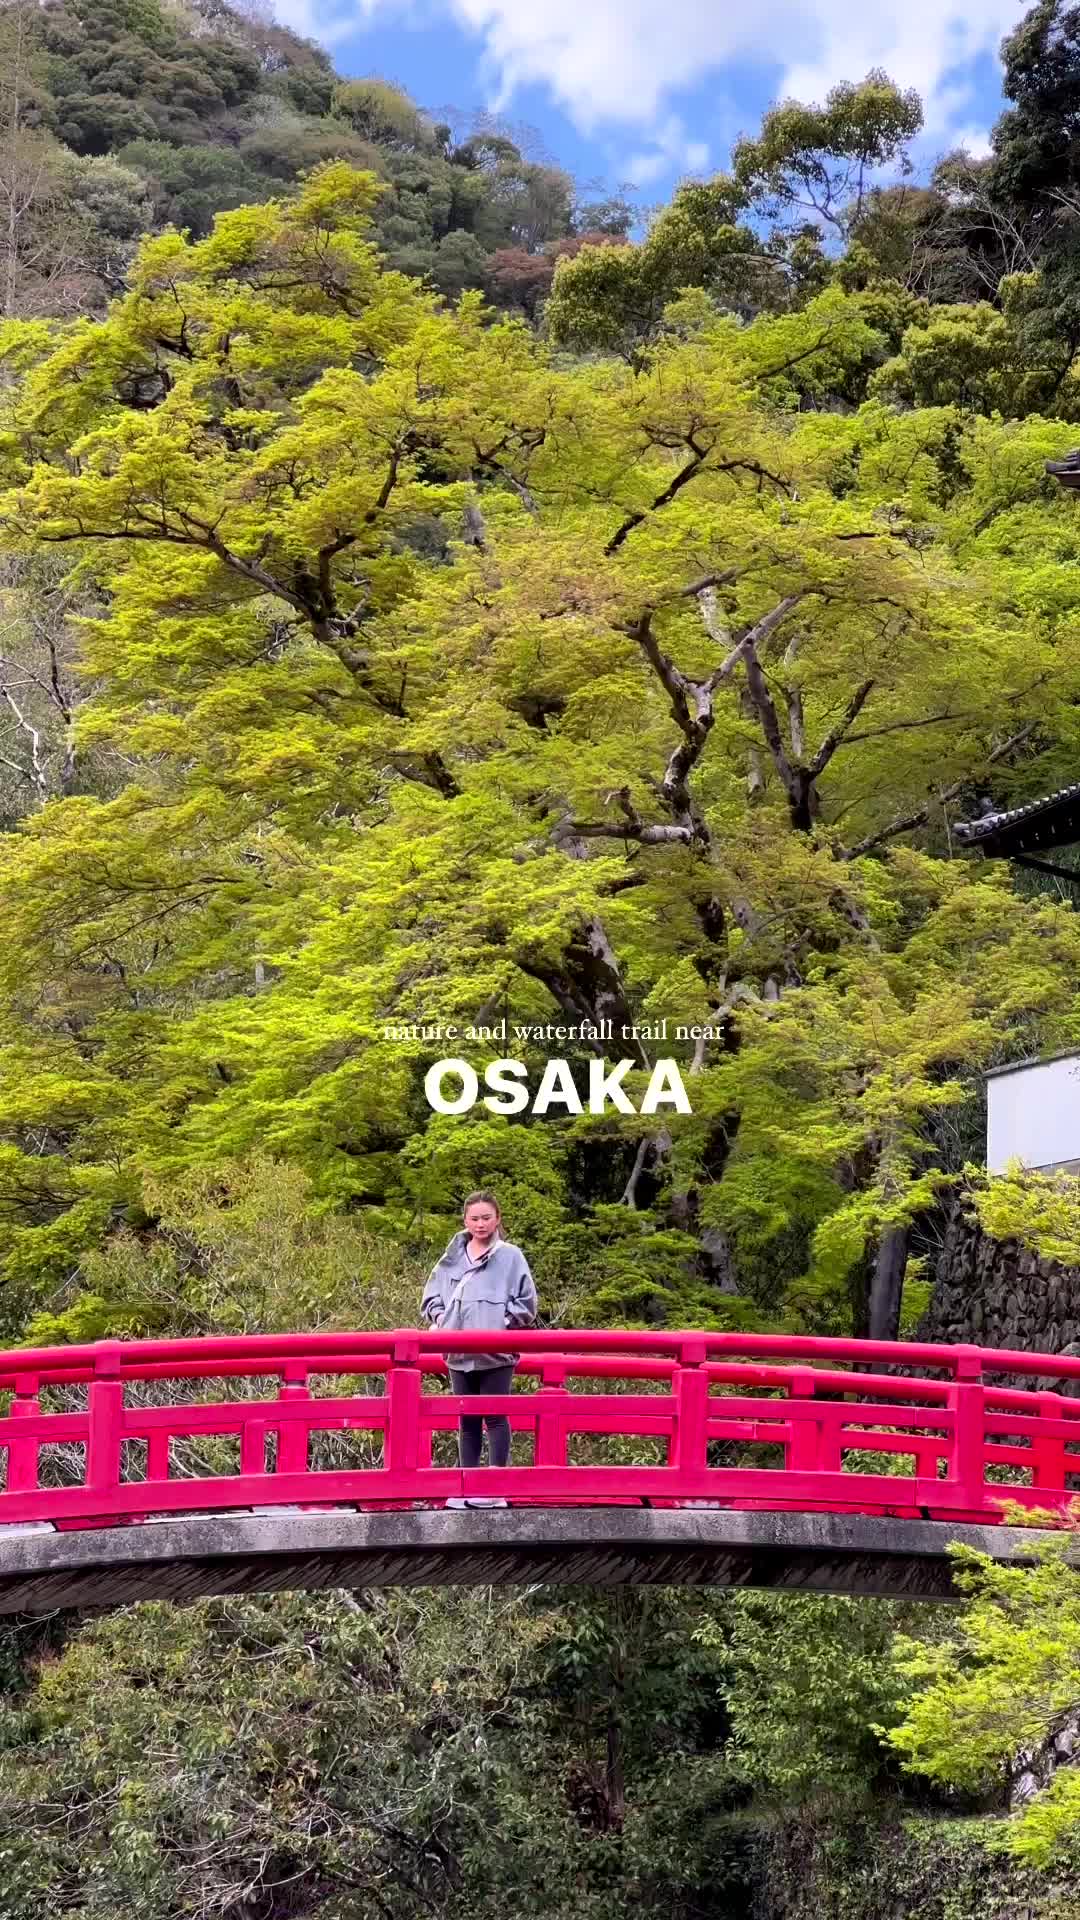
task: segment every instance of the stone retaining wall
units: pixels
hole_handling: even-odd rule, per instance
[[[938,1264],[930,1306],[917,1331],[918,1339],[1057,1353],[1080,1343],[1080,1272],[1043,1258],[1011,1239],[999,1241],[990,1238],[970,1215],[961,1195],[953,1209]]]

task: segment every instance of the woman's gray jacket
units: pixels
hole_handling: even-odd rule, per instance
[[[535,1321],[538,1303],[537,1290],[523,1252],[516,1245],[497,1239],[475,1264],[470,1263],[465,1252],[469,1237],[467,1231],[456,1232],[428,1278],[421,1305],[422,1318],[444,1331],[468,1331],[529,1326]],[[446,1356],[449,1365],[465,1372],[505,1366],[519,1357],[509,1351],[495,1352],[450,1352]]]

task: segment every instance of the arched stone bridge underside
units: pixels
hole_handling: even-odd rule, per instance
[[[209,1595],[399,1585],[678,1584],[930,1599],[955,1598],[948,1544],[960,1540],[1000,1560],[1025,1561],[1040,1536],[1036,1530],[854,1515],[579,1507],[482,1511],[273,1513],[182,1517],[131,1528],[60,1532],[42,1524],[0,1529],[0,1613],[43,1613],[57,1609],[109,1607],[151,1599],[185,1602]]]
[[[510,1348],[510,1337],[396,1331],[123,1342],[0,1354],[0,1612],[26,1612],[273,1589],[457,1583],[678,1583],[932,1597],[953,1593],[949,1544],[958,1540],[1003,1559],[1030,1558],[1039,1525],[1069,1526],[1080,1487],[1080,1359],[961,1347],[703,1332],[533,1331],[512,1336],[519,1361],[513,1394],[459,1399],[447,1391],[446,1347]],[[462,1412],[507,1414],[515,1436],[509,1467],[462,1470],[456,1460],[456,1427]]]

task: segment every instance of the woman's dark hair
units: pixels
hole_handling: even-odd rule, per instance
[[[494,1208],[501,1221],[501,1210],[495,1194],[489,1190],[476,1190],[469,1194],[463,1203],[462,1212],[463,1219],[471,1207],[477,1204],[485,1204]]]

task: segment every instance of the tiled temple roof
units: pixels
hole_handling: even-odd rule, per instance
[[[1080,843],[1080,781],[1055,792],[1011,810],[992,811],[973,821],[954,824],[952,831],[956,839],[963,844],[980,847],[984,852],[1003,856]]]

